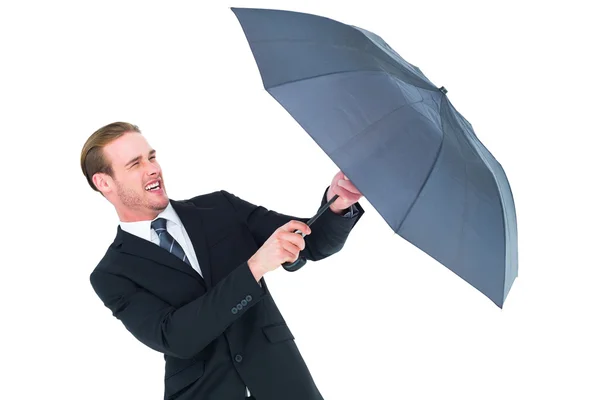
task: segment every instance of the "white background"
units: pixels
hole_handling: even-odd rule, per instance
[[[2,2],[0,9],[0,114],[2,193],[0,294],[2,298],[0,397],[8,399],[163,399],[163,356],[136,341],[97,299],[88,277],[114,238],[118,221],[113,206],[88,187],[79,167],[80,150],[87,137],[99,127],[120,119],[138,124],[158,154],[171,198],[180,199],[222,189],[270,209],[303,217],[312,217],[337,168],[277,102],[266,93],[243,32],[229,6],[289,9],[322,15],[375,32],[408,61],[420,67],[435,85],[447,87],[449,100],[472,123],[479,138],[505,168],[516,201],[519,241],[519,274],[503,310],[438,263],[394,234],[365,198],[361,202],[366,211],[341,252],[293,274],[278,270],[266,278],[325,399],[600,399],[598,216],[598,59],[598,19],[589,2],[505,1],[500,3],[455,1],[239,1],[131,2]]]

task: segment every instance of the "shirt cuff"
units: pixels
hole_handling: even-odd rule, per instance
[[[343,217],[348,218],[350,218],[354,216],[358,211],[358,210],[354,204],[350,207],[350,208],[348,212],[343,215]]]

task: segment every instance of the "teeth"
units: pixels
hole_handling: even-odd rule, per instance
[[[159,182],[156,182],[152,184],[145,187],[146,190],[150,190],[159,186]]]

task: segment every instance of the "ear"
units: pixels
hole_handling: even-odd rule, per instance
[[[94,174],[92,178],[92,180],[95,185],[101,193],[105,194],[111,191],[112,189],[112,180],[110,176],[104,173],[97,172],[99,173]]]

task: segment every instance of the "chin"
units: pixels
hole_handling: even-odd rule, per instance
[[[160,199],[156,199],[150,203],[151,208],[158,210],[164,210],[167,206],[169,202],[169,200],[167,196],[165,196]]]
[[[168,196],[167,198],[166,196],[158,202],[160,207],[163,209],[166,208],[169,202]]]

